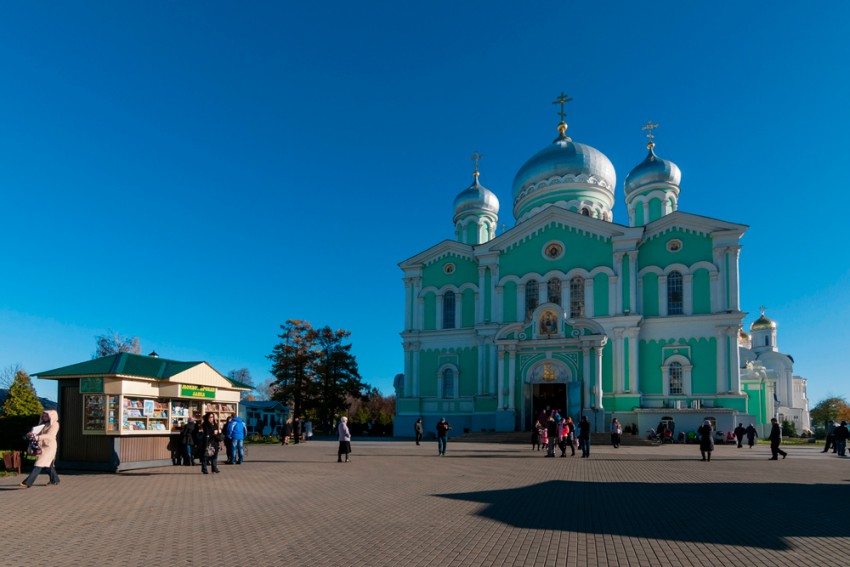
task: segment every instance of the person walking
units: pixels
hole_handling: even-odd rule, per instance
[[[752,422],[746,429],[746,433],[748,441],[748,445],[750,449],[754,446],[755,438],[758,437],[757,432]]]
[[[822,452],[827,453],[832,447],[834,454],[836,451],[834,440],[835,440],[834,433],[836,426],[835,422],[831,419],[828,424],[824,451]]]
[[[571,417],[567,417],[566,426],[569,428],[568,433],[567,441],[570,447],[571,451],[571,456],[575,456],[577,444],[576,429],[575,425]]]
[[[697,432],[700,436],[700,450],[702,458],[702,461],[706,461],[710,462],[712,453],[714,449],[713,431],[710,420],[704,420],[703,425],[698,428]]]
[[[226,454],[226,459],[225,464],[232,465],[234,461],[233,452],[233,447],[231,439],[227,434],[229,430],[230,424],[233,418],[233,415],[228,415],[225,422],[222,427],[221,430],[224,435],[224,443]]]
[[[734,433],[737,440],[737,448],[742,448],[743,444],[743,439],[747,431],[744,427],[742,423],[739,423],[738,427],[735,428]]]
[[[441,418],[436,426],[438,446],[438,451],[440,456],[445,456],[447,441],[447,435],[449,430],[451,430],[451,426],[446,422],[445,418]]]
[[[555,420],[555,416],[549,416],[546,426],[547,448],[547,452],[545,456],[555,458],[554,450],[555,444],[558,437],[558,425]]]
[[[292,430],[291,419],[287,419],[281,427],[281,444],[284,446],[288,445]]]
[[[218,461],[219,445],[219,438],[220,432],[213,413],[209,412],[204,415],[201,429],[203,436],[201,460],[201,471],[204,475],[209,473],[208,467],[214,473],[219,473]]]
[[[772,457],[768,460],[778,460],[778,455],[781,454],[784,460],[787,456],[787,453],[779,448],[782,440],[782,435],[781,428],[776,418],[771,418],[771,432],[769,436],[771,447]]]
[[[414,425],[414,429],[416,445],[419,446],[423,438],[423,434],[424,434],[422,418],[421,417],[416,420]]]
[[[583,415],[578,426],[579,430],[579,441],[582,453],[582,458],[589,458],[590,454],[590,433],[591,425],[586,415]]]
[[[617,418],[613,418],[611,426],[611,443],[614,448],[619,448],[622,432],[622,428]]]
[[[231,448],[231,463],[241,465],[244,458],[244,449],[243,445],[247,432],[247,428],[245,424],[238,415],[233,414],[228,426],[225,431],[226,438],[230,440]]]
[[[57,451],[57,438],[59,430],[58,413],[54,410],[46,410],[42,414],[38,425],[28,435],[31,442],[35,442],[41,451],[30,474],[18,487],[25,489],[31,487],[44,468],[48,468],[49,480],[48,486],[56,486],[61,482],[55,467],[55,462]]]
[[[348,420],[347,416],[341,416],[338,426],[338,437],[339,441],[338,458],[339,463],[343,463],[343,454],[345,457],[344,462],[348,463],[350,462],[351,444],[350,445],[351,437],[350,431],[347,424]]]
[[[567,444],[569,440],[570,427],[567,422],[567,419],[562,417],[559,426],[559,441],[558,445],[561,451],[560,457],[565,458],[566,456]]]
[[[531,438],[532,450],[539,450],[540,448],[541,425],[538,419],[533,425]]]
[[[302,432],[302,423],[300,418],[296,417],[293,422],[293,436],[295,445],[300,444]]]
[[[186,424],[184,426],[182,432],[182,440],[185,448],[184,463],[185,466],[193,466],[195,457],[193,453],[196,425],[193,418],[189,417]]]
[[[836,427],[834,433],[834,440],[837,450],[837,454],[843,458],[845,455],[847,441],[850,436],[850,431],[847,426],[847,421],[842,420],[839,426]]]

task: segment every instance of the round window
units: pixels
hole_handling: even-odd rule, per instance
[[[444,273],[449,275],[454,273],[455,269],[455,265],[452,263],[446,263],[443,268]]]
[[[670,252],[677,252],[682,249],[682,244],[681,240],[676,239],[672,239],[667,242],[666,248]]]

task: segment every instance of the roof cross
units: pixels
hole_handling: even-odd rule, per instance
[[[643,130],[647,131],[646,137],[649,138],[649,142],[647,146],[648,149],[652,149],[655,145],[654,141],[654,137],[653,130],[659,126],[659,124],[655,123],[654,124],[651,119],[648,120],[646,125],[642,127],[642,131]]]
[[[474,172],[473,174],[476,179],[479,175],[479,166],[478,168],[480,158],[484,156],[477,151],[475,151],[473,155],[472,155],[470,159],[474,161]]]
[[[767,308],[763,305],[762,304],[759,308],[762,318],[763,317],[766,309]]]

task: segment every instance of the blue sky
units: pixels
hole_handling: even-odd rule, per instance
[[[30,373],[89,359],[96,336],[108,328],[140,338],[144,351],[182,360],[206,360],[222,372],[247,366],[258,382],[269,376],[268,361],[280,324],[291,317],[349,330],[364,379],[389,393],[393,376],[403,370],[401,341],[403,290],[397,263],[452,235],[453,198],[471,182],[471,153],[481,151],[481,179],[502,201],[501,222],[512,227],[511,181],[521,164],[555,137],[556,108],[550,103],[562,90],[572,96],[567,119],[571,137],[605,152],[618,171],[616,222],[627,223],[621,181],[645,155],[644,123],[658,121],[656,151],[683,169],[680,210],[749,225],[741,258],[742,304],[748,327],[763,303],[779,325],[778,346],[795,357],[797,374],[807,377],[812,403],[831,393],[849,395],[843,356],[850,339],[850,268],[843,217],[850,204],[846,179],[850,46],[847,3],[817,3],[802,11],[798,3],[440,2],[242,2],[17,2],[0,5],[0,251],[0,367],[20,362]],[[39,393],[55,399],[55,384],[37,381]]]

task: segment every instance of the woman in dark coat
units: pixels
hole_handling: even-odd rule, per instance
[[[711,461],[711,454],[714,448],[713,432],[710,420],[705,420],[702,426],[697,431],[700,436],[700,450],[702,457],[702,461]]]
[[[204,417],[202,426],[203,438],[203,442],[201,445],[203,451],[202,456],[202,474],[208,474],[208,465],[211,465],[212,473],[219,473],[217,458],[219,450],[219,445],[218,436],[220,432],[213,413],[207,413]]]

